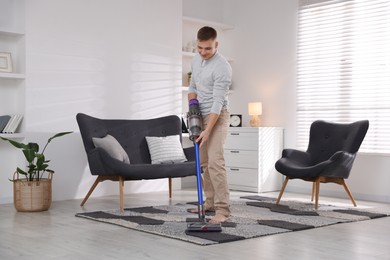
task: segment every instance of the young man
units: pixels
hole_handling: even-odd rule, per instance
[[[199,55],[195,56],[192,62],[192,73],[191,82],[189,88],[188,100],[194,99],[198,99],[203,121],[203,130],[195,142],[200,143],[200,155],[201,165],[203,172],[203,184],[206,197],[205,208],[206,211],[215,211],[215,215],[210,221],[210,223],[219,223],[227,221],[230,215],[229,202],[229,195],[225,165],[224,154],[224,145],[226,138],[229,123],[228,100],[228,91],[231,84],[232,70],[230,65],[227,61],[217,50],[218,46],[217,33],[215,29],[206,26],[199,30],[197,36],[197,48]]]

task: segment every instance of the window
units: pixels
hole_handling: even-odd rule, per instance
[[[301,149],[307,148],[310,126],[313,121],[320,119],[343,123],[348,123],[359,120],[366,119],[370,120],[370,126],[365,139],[360,149],[361,152],[376,153],[390,153],[390,0],[301,0],[299,10],[297,68],[297,147]]]

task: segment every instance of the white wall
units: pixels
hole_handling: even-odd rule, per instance
[[[293,93],[295,82],[295,52],[296,18],[297,1],[271,0],[251,0],[247,1],[229,0],[225,8],[225,21],[235,26],[231,39],[234,47],[234,60],[233,67],[234,83],[233,88],[235,92],[231,97],[231,112],[243,114],[244,126],[249,126],[249,118],[247,107],[248,102],[259,101],[263,102],[263,113],[261,120],[263,126],[282,126],[286,119],[286,115],[294,101],[288,93]]]
[[[227,0],[182,0],[183,4],[183,15],[200,19],[213,21],[223,23],[224,21],[224,12],[226,1]]]
[[[59,200],[84,197],[94,180],[89,171],[84,150],[75,117],[78,111],[99,117],[116,118],[150,118],[172,114],[181,115],[181,34],[182,4],[180,0],[155,1],[151,0],[118,0],[114,1],[104,0],[91,1],[87,0],[28,0],[26,4],[26,51],[27,55],[26,72],[26,114],[25,118],[27,137],[24,141],[37,141],[43,145],[48,137],[59,131],[75,131],[74,134],[54,140],[47,150],[46,157],[52,160],[51,167],[56,171],[53,181],[53,200]],[[126,182],[125,188],[126,192],[140,192],[160,190],[168,190],[168,180],[156,181]],[[95,196],[118,194],[118,183],[107,182],[99,185],[93,194]],[[12,202],[11,183],[0,182],[0,190],[5,191],[0,193],[0,202]]]

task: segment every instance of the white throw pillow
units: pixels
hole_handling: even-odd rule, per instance
[[[121,145],[120,144],[114,137],[110,135],[106,135],[105,137],[101,138],[93,137],[92,140],[95,146],[95,147],[99,147],[105,150],[110,156],[119,160],[125,163],[130,164],[130,161],[128,155]]]
[[[171,135],[173,136],[159,137],[151,137],[147,136],[145,137],[148,145],[151,158],[152,164],[158,164],[179,163],[187,161],[181,144],[179,135]]]

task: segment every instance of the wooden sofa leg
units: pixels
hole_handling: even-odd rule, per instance
[[[168,178],[169,190],[169,198],[173,197],[172,196],[172,178],[170,177]]]
[[[289,179],[289,177],[286,177],[286,178],[283,184],[279,194],[278,198],[276,202],[276,204],[279,204],[280,201],[285,189]]]
[[[119,185],[120,201],[120,209],[123,213],[124,209],[124,177],[120,176],[119,177]]]
[[[86,202],[96,187],[100,182],[104,180],[101,176],[98,176],[88,192],[80,205],[81,206],[83,206]]]
[[[352,194],[344,180],[343,178],[342,180],[342,184],[346,192],[350,198],[354,206],[357,207],[357,205],[352,195]]]

